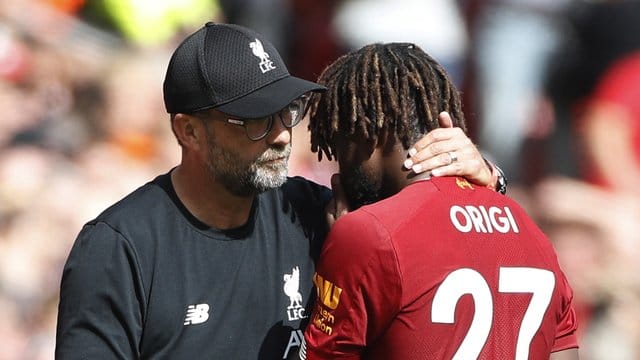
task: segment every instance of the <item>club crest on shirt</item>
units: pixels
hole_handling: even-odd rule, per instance
[[[466,179],[462,178],[456,178],[456,183],[459,188],[464,189],[468,189],[473,190],[473,187]]]
[[[283,291],[289,297],[290,303],[287,309],[288,320],[292,321],[302,319],[307,317],[305,313],[305,309],[302,303],[303,300],[302,295],[299,291],[300,277],[300,271],[298,266],[295,266],[292,270],[292,274],[285,273],[283,277],[284,283]]]

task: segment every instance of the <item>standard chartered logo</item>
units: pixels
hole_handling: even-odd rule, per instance
[[[331,335],[333,331],[333,325],[335,322],[335,318],[332,311],[338,307],[340,300],[340,296],[343,290],[317,273],[315,273],[313,280],[316,287],[317,294],[319,301],[316,305],[317,309],[316,314],[312,320],[312,324],[319,330],[328,335]]]
[[[336,309],[339,303],[339,299],[342,292],[342,289],[331,282],[325,279],[317,273],[315,273],[313,279],[314,284],[315,284],[318,297],[325,306],[332,310]]]

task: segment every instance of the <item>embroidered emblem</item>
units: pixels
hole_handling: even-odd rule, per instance
[[[250,43],[249,45],[252,50],[253,54],[260,59],[259,66],[263,74],[271,70],[275,69],[275,66],[271,60],[269,59],[270,57],[268,53],[266,53],[260,40],[256,39],[255,41]]]

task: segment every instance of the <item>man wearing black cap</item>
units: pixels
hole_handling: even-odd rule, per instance
[[[294,358],[302,341],[312,298],[314,263],[328,228],[324,214],[332,195],[329,189],[299,177],[287,178],[287,162],[291,149],[291,130],[305,115],[309,95],[325,87],[291,76],[275,48],[259,34],[240,26],[208,23],[185,40],[172,55],[164,83],[165,106],[171,115],[171,127],[183,151],[181,164],[131,193],[83,227],[65,265],[61,287],[56,346],[56,359],[279,359]],[[440,151],[431,157],[433,139],[423,139],[415,159],[427,157],[421,164],[426,171],[440,163],[446,171],[471,174],[470,178],[486,184],[492,177],[474,146],[459,132],[449,129],[436,138]]]

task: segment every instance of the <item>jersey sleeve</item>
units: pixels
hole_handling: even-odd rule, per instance
[[[400,276],[397,258],[388,233],[370,214],[358,211],[341,217],[333,227],[323,249],[313,280],[318,294],[310,322],[305,333],[305,349],[300,358],[307,359],[360,359],[360,355],[364,348],[380,336],[399,310],[401,293]]]
[[[562,272],[560,272],[562,281],[560,283],[560,291],[562,295],[562,311],[559,317],[556,333],[555,341],[551,352],[555,352],[567,349],[578,347],[577,330],[577,316],[572,302],[573,298],[573,292],[566,278]]]
[[[104,223],[87,224],[77,237],[64,268],[61,285],[56,340],[56,358],[65,359],[134,359],[139,357],[138,349],[142,330],[142,284],[137,267],[136,255],[129,243],[116,231]]]

